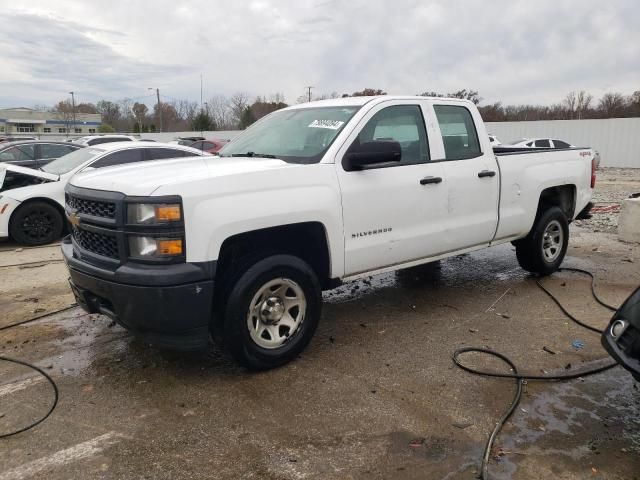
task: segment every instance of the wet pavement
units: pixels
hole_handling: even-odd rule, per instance
[[[41,478],[54,479],[188,478],[257,479],[473,479],[477,474],[486,438],[513,395],[513,381],[475,377],[454,367],[450,354],[461,346],[487,346],[509,355],[522,371],[534,373],[572,371],[605,357],[598,336],[571,323],[518,266],[511,245],[504,245],[419,268],[367,278],[325,293],[325,307],[317,334],[299,360],[274,371],[252,374],[236,366],[225,352],[214,347],[194,354],[163,352],[138,341],[103,316],[84,314],[78,307],[0,333],[0,354],[35,363],[54,378],[60,389],[60,403],[50,418],[28,432],[0,441],[0,480]],[[492,478],[505,479],[627,479],[640,478],[640,391],[630,375],[620,368],[594,376],[565,383],[527,383],[522,403],[497,440],[490,471]],[[594,271],[599,294],[611,304],[619,304],[640,282],[640,246],[618,243],[614,234],[573,227],[566,265]],[[53,262],[37,266],[0,268],[0,326],[72,304],[63,264]],[[50,386],[26,368],[0,362],[0,433],[31,422],[45,412],[52,397]],[[591,300],[588,277],[561,272],[543,281],[576,316],[595,326],[604,327],[612,314]],[[6,243],[0,252],[0,266],[59,259],[57,247],[16,252]],[[469,355],[467,361],[479,367],[505,368],[486,358]],[[585,345],[579,349],[571,345],[577,339]]]

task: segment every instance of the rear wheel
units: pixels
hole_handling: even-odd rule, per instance
[[[224,343],[236,360],[245,367],[256,370],[265,370],[285,364],[299,355],[310,341],[317,327],[321,311],[321,288],[315,272],[305,261],[290,255],[273,255],[256,262],[239,275],[230,289],[225,302],[223,335]]]
[[[516,256],[521,267],[527,271],[544,275],[548,275],[556,271],[560,266],[564,258],[568,246],[569,234],[568,221],[563,211],[558,207],[550,207],[538,215],[531,231],[525,238],[514,243],[516,248]]]
[[[10,225],[10,235],[18,243],[29,246],[36,246],[50,243],[60,238],[63,232],[64,222],[61,214],[55,207],[45,202],[33,201],[22,205],[12,214]]]

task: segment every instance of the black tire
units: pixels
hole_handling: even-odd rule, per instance
[[[221,285],[229,292],[223,300],[223,343],[238,363],[251,370],[265,370],[284,365],[298,356],[307,346],[316,330],[321,313],[322,300],[321,287],[316,274],[308,264],[299,258],[291,255],[279,254],[266,257],[254,263],[241,273],[234,276],[236,280],[230,285]],[[292,281],[303,293],[306,306],[299,323],[292,335],[288,336],[286,326],[284,331],[287,337],[282,345],[272,348],[265,348],[254,341],[248,325],[251,302],[261,289],[270,282],[282,279]],[[256,318],[251,320],[257,325],[261,320]]]
[[[514,243],[519,264],[524,270],[542,275],[549,275],[559,269],[567,250],[569,238],[569,230],[567,218],[563,211],[558,207],[549,207],[538,214],[531,231],[525,238]],[[559,239],[557,247],[552,246],[547,248],[549,255],[545,255],[545,245],[550,245],[546,242],[545,233],[550,228],[550,236]],[[554,237],[556,231],[558,236]]]
[[[33,201],[22,204],[12,215],[9,228],[11,236],[17,243],[28,246],[37,246],[47,244],[59,239],[62,235],[64,225],[64,221],[60,212],[53,206],[48,203],[40,201]]]

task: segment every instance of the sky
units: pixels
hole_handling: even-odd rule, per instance
[[[179,1],[156,0],[120,1],[31,0],[24,2],[0,0],[0,107],[51,105],[75,92],[77,102],[116,101],[125,97],[151,104],[155,101],[149,88],[159,88],[163,101],[182,99],[200,102],[200,79],[202,74],[204,101],[213,96],[245,92],[252,96],[282,93],[291,104],[311,86],[313,95],[350,93],[367,87],[383,89],[390,94],[416,94],[426,91],[451,92],[464,88],[478,90],[485,105],[493,102],[541,104],[558,103],[572,90],[588,90],[596,99],[610,90],[628,94],[640,89],[640,4],[637,0],[438,0],[329,0]]]

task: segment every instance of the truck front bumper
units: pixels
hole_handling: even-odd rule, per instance
[[[74,256],[71,240],[67,238],[62,241],[62,252],[70,274],[70,284],[78,304],[89,313],[101,313],[111,318],[144,341],[162,348],[181,350],[196,350],[206,347],[209,341],[209,328],[212,316],[214,282],[212,278],[185,282],[191,275],[185,275],[185,264],[163,266],[161,273],[161,284],[149,285],[149,266],[140,266],[140,282],[136,282],[135,267],[128,266],[126,274],[127,282],[123,283],[113,278],[108,279],[103,278],[106,272]]]

